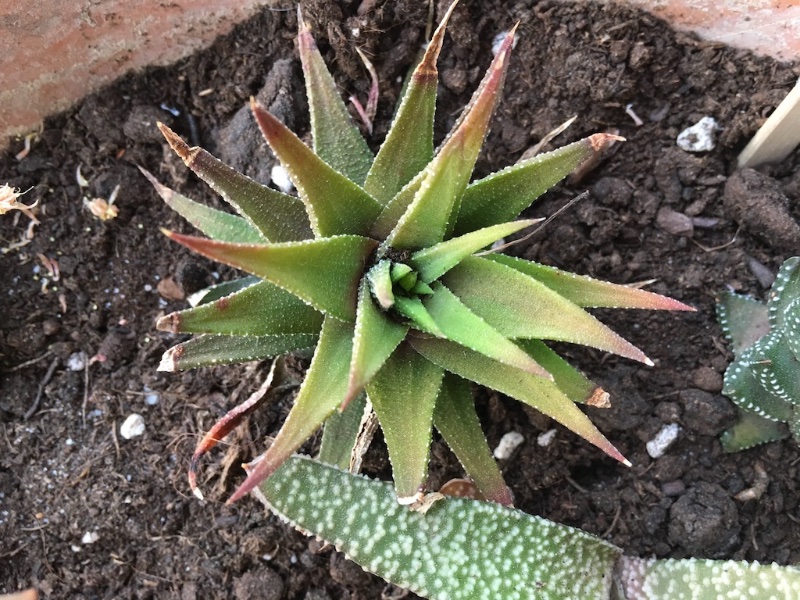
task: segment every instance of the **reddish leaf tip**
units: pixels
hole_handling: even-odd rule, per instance
[[[598,408],[611,408],[610,396],[608,392],[597,386],[592,392],[590,396],[586,400],[586,405]]]
[[[174,152],[182,159],[187,166],[190,166],[196,155],[201,150],[198,148],[190,148],[183,139],[162,122],[157,122],[157,126]]]

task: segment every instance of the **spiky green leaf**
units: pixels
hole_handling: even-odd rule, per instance
[[[609,398],[608,393],[587,378],[554,351],[539,340],[519,340],[519,345],[538,363],[551,374],[557,387],[573,402],[584,403],[594,406],[606,406]]]
[[[213,239],[237,243],[261,243],[268,241],[257,228],[245,219],[198,203],[161,184],[152,174],[140,167],[140,170],[150,182],[167,205],[178,213],[203,233]]]
[[[636,288],[607,282],[571,273],[533,262],[500,254],[490,254],[486,258],[515,269],[539,281],[571,302],[583,308],[637,308],[653,310],[672,310],[695,311],[695,309],[674,299]]]
[[[413,201],[421,186],[427,172],[423,170],[419,173],[396,194],[387,204],[382,211],[373,225],[371,232],[371,236],[377,239],[386,239],[395,228]]]
[[[446,23],[456,3],[453,3],[441,21],[427,47],[422,60],[415,69],[405,90],[398,110],[385,140],[376,156],[365,182],[364,189],[384,206],[429,163],[433,156],[433,120],[435,108],[438,77],[436,62],[443,42]]]
[[[493,457],[479,422],[470,388],[469,382],[450,373],[446,372],[434,410],[434,425],[451,448],[469,476],[486,499],[495,502],[509,506],[513,504],[512,496]]]
[[[506,394],[533,407],[557,421],[599,448],[610,456],[627,465],[630,464],[577,407],[574,403],[562,393],[554,383],[546,379],[506,365],[465,348],[462,348],[447,340],[424,337],[409,336],[408,340],[417,351],[429,360],[450,372]]]
[[[593,347],[652,365],[651,361],[637,348],[622,338],[585,311],[535,279],[501,263],[478,257],[468,257],[444,276],[443,282],[468,307],[503,335],[510,338],[531,338],[564,341]]]
[[[442,382],[443,370],[418,354],[407,344],[400,344],[367,386],[367,393],[383,431],[392,467],[398,501],[407,503],[413,499],[424,483],[426,476],[434,406]]]
[[[565,177],[589,157],[603,150],[615,136],[603,133],[596,134],[548,153],[542,154],[499,171],[469,185],[464,193],[457,219],[456,232],[462,234],[483,227],[515,219],[521,212],[527,208],[541,195]]]
[[[321,56],[311,32],[299,13],[298,48],[302,64],[310,112],[311,127],[315,153],[326,163],[358,185],[363,184],[373,161],[373,155],[357,128],[353,123],[337,89],[336,85]]]
[[[248,336],[206,335],[196,337],[186,342],[176,345],[165,352],[158,368],[159,371],[173,372],[200,367],[238,363],[259,360],[314,346],[318,338],[316,334],[290,334],[286,335]]]
[[[781,330],[775,329],[752,345],[742,356],[742,364],[747,365],[763,388],[776,397],[790,404],[800,406],[800,362],[789,349]]]
[[[251,106],[255,118],[266,140],[290,176],[305,206],[315,235],[319,237],[348,234],[367,235],[382,209],[381,205],[355,183],[327,164],[281,122],[253,100]]]
[[[612,570],[621,550],[586,533],[492,503],[450,498],[438,500],[423,514],[398,505],[391,485],[348,474],[301,457],[294,457],[260,487],[260,491],[271,508],[298,528],[323,538],[366,569],[422,596],[434,600],[462,600],[483,598],[511,600],[607,600],[613,579]]]
[[[213,189],[269,241],[276,243],[309,239],[313,235],[303,203],[297,198],[284,194],[258,183],[229,167],[198,146],[190,148],[177,134],[159,122],[158,127],[174,151],[179,155],[186,165]]]
[[[741,357],[730,365],[725,373],[722,393],[744,410],[753,412],[762,417],[773,420],[787,422],[791,415],[791,403],[769,391],[760,384],[754,372],[750,367],[752,352],[752,346]]]
[[[348,402],[357,395],[378,371],[404,338],[408,330],[407,326],[398,323],[387,316],[374,304],[368,282],[362,281],[359,293],[353,351],[348,382],[348,389],[344,403]]]
[[[407,318],[412,326],[424,332],[443,337],[443,334],[423,304],[420,298],[416,297],[410,297],[396,296],[394,307],[398,313]]]
[[[340,404],[346,392],[348,372],[353,343],[354,325],[327,316],[324,322],[315,353],[308,371],[290,412],[274,441],[262,458],[249,473],[247,478],[227,502],[232,503],[246,494],[268,477],[312,435]]]
[[[343,320],[354,321],[358,285],[367,258],[377,245],[373,240],[357,236],[339,236],[310,241],[259,245],[231,244],[164,231],[168,237],[207,257],[244,270],[273,283],[297,296],[322,312]]]
[[[360,431],[362,421],[367,403],[366,394],[360,394],[357,398],[348,404],[343,411],[334,411],[330,417],[325,421],[318,460],[327,464],[334,465],[344,470],[349,470],[351,462],[353,449]]]
[[[410,257],[409,261],[418,272],[420,277],[424,282],[429,283],[439,278],[465,258],[503,238],[540,221],[540,219],[531,219],[511,222],[480,229],[421,250],[417,251]]]
[[[438,281],[432,287],[435,293],[423,301],[424,305],[443,337],[505,364],[543,377],[550,378],[549,374],[532,358],[526,352],[510,341],[468,308],[449,290]]]
[[[266,335],[307,333],[318,334],[323,319],[322,314],[294,295],[267,281],[263,281],[234,293],[198,307],[172,313],[159,319],[156,326],[160,330],[175,333],[197,333],[262,336]]]
[[[514,28],[506,36],[479,87],[457,124],[425,171],[425,175],[420,188],[411,204],[387,239],[386,245],[398,249],[422,249],[442,241],[454,228],[461,198],[467,185],[486,133],[497,98],[501,92],[514,37]]]

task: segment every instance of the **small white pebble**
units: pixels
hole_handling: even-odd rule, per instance
[[[87,355],[83,352],[75,352],[68,357],[66,367],[71,371],[80,371],[84,370],[86,365],[87,359]]]
[[[68,438],[65,442],[65,443],[67,446],[71,446],[75,445],[75,442],[72,438]]]
[[[144,386],[144,391],[145,395],[144,397],[146,405],[152,406],[157,405],[159,401],[159,394],[148,387],[148,386]]]
[[[540,434],[537,438],[537,444],[541,447],[546,447],[550,445],[556,436],[557,431],[555,428]]]
[[[666,451],[676,440],[682,430],[678,424],[673,423],[662,427],[655,437],[646,444],[646,449],[649,455],[653,458],[658,458],[664,455]]]
[[[77,545],[73,544],[70,547],[73,552],[76,553],[80,552],[81,551],[81,547]]]
[[[285,193],[291,192],[294,188],[294,186],[290,178],[288,173],[284,167],[280,165],[274,165],[271,170],[271,180],[279,189]]]
[[[134,413],[127,417],[120,427],[120,435],[125,439],[130,439],[142,435],[145,430],[145,422],[142,415]]]
[[[82,544],[86,545],[95,543],[99,539],[99,535],[95,532],[86,532],[83,536],[81,540]]]
[[[711,117],[704,117],[697,123],[687,128],[679,134],[677,141],[677,145],[682,149],[688,152],[705,152],[713,150],[715,146],[715,142],[714,133],[719,127],[715,119]]]
[[[103,413],[103,411],[99,409],[94,409],[88,413],[87,416],[88,418],[93,419],[100,417]]]
[[[505,460],[511,457],[516,449],[524,442],[524,437],[518,432],[513,431],[505,434],[501,439],[498,445],[493,452],[494,457],[499,460]]]
[[[150,292],[153,290],[153,286],[150,284],[145,284],[144,287],[144,291],[146,292]]]

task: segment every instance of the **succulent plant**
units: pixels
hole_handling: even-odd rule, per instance
[[[204,365],[260,359],[307,348],[316,349],[291,411],[269,450],[230,500],[238,499],[271,474],[324,423],[321,460],[347,467],[363,412],[373,408],[385,436],[399,501],[410,503],[419,499],[425,480],[433,425],[441,433],[485,498],[509,505],[512,500],[482,434],[470,391],[469,380],[505,393],[545,413],[623,463],[628,463],[574,403],[602,403],[608,395],[550,349],[542,339],[583,344],[652,365],[644,354],[583,309],[592,307],[692,310],[680,302],[642,290],[574,275],[548,266],[483,250],[498,240],[532,225],[534,220],[515,220],[537,197],[607,145],[614,136],[599,133],[472,182],[470,178],[505,78],[515,33],[509,31],[470,102],[443,143],[434,152],[433,121],[438,76],[435,68],[451,6],[410,78],[388,135],[375,157],[348,114],[307,26],[300,16],[298,42],[310,108],[313,151],[254,100],[251,111],[266,140],[298,190],[299,198],[283,194],[237,173],[200,148],[189,148],[177,134],[159,125],[168,142],[190,168],[235,208],[238,216],[202,206],[151,179],[165,201],[211,239],[165,231],[167,236],[200,254],[248,272],[252,276],[214,287],[196,299],[197,306],[165,316],[157,325],[162,331],[202,334],[167,351],[159,369],[172,371]],[[203,443],[206,449],[237,420],[231,418]]]
[[[783,262],[765,303],[731,292],[724,293],[717,304],[718,318],[723,331],[731,345],[735,358],[726,370],[722,392],[737,404],[740,409],[739,421],[721,436],[724,450],[731,452],[791,436],[800,441],[800,257],[793,257]]]
[[[300,457],[292,457],[270,478],[261,484],[258,495],[275,513],[304,532],[321,537],[370,572],[422,596],[436,600],[480,599],[597,600],[712,600],[731,598],[747,600],[800,598],[800,569],[736,561],[644,559],[624,555],[620,548],[584,532],[493,503],[430,494],[426,512],[411,511],[397,505],[390,486]]]

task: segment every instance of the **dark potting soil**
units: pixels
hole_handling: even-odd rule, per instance
[[[266,10],[205,51],[172,66],[128,76],[47,122],[27,157],[17,160],[21,141],[1,158],[0,181],[29,192],[21,200],[38,203],[39,224],[27,240],[28,218],[13,212],[0,218],[0,246],[28,243],[4,253],[0,264],[0,593],[33,586],[46,598],[274,599],[412,598],[269,517],[252,498],[227,508],[222,503],[243,475],[238,463],[255,455],[278,429],[290,408],[290,395],[279,396],[204,461],[200,479],[207,501],[190,496],[185,474],[197,438],[224,412],[259,386],[268,364],[210,368],[179,374],[157,373],[159,357],[177,338],[154,330],[156,316],[185,306],[184,295],[234,272],[191,255],[159,234],[160,225],[187,232],[191,229],[162,203],[135,166],[143,166],[188,196],[217,206],[221,204],[171,153],[153,125],[158,119],[257,177],[266,177],[273,161],[239,110],[254,93],[302,135],[309,129],[294,40],[295,12]],[[511,253],[620,283],[655,280],[649,287],[695,306],[698,313],[602,312],[601,317],[655,360],[654,368],[566,345],[559,348],[611,394],[613,408],[589,410],[598,425],[634,464],[628,470],[539,414],[493,392],[477,390],[479,411],[492,446],[508,431],[520,431],[527,441],[502,467],[520,509],[597,534],[638,556],[733,558],[800,563],[800,450],[794,442],[775,443],[735,455],[724,455],[717,437],[735,418],[732,404],[720,395],[722,373],[730,357],[714,315],[714,295],[727,287],[764,297],[764,278],[800,248],[796,223],[800,181],[797,153],[779,167],[733,175],[734,157],[795,82],[800,69],[673,32],[652,16],[617,6],[463,0],[453,16],[440,62],[442,86],[435,126],[439,140],[452,124],[490,60],[493,37],[522,21],[504,96],[475,175],[479,177],[513,162],[547,133],[574,114],[579,118],[555,143],[563,144],[597,131],[617,131],[629,140],[581,180],[560,186],[535,204],[529,214],[547,217],[584,189],[591,192]],[[344,93],[365,100],[369,80],[353,49],[356,44],[373,57],[380,76],[381,97],[371,145],[377,146],[387,129],[402,77],[423,40],[427,14],[425,2],[306,1],[305,14]],[[720,124],[714,151],[689,155],[674,144],[679,131],[710,115]],[[430,490],[461,473],[456,460],[439,440],[433,441]],[[644,448],[664,424],[679,424],[681,435],[660,459],[652,459]],[[102,223],[83,206],[83,198],[108,198],[117,185],[119,217]],[[366,473],[388,478],[388,461],[379,439],[367,460]],[[120,425],[131,412],[144,416],[145,434],[127,441],[119,435]],[[555,441],[541,448],[536,437],[556,427]],[[733,498],[755,484],[752,500]],[[625,111],[628,104],[644,123],[639,127]],[[75,172],[79,167],[89,187],[79,188]]]

